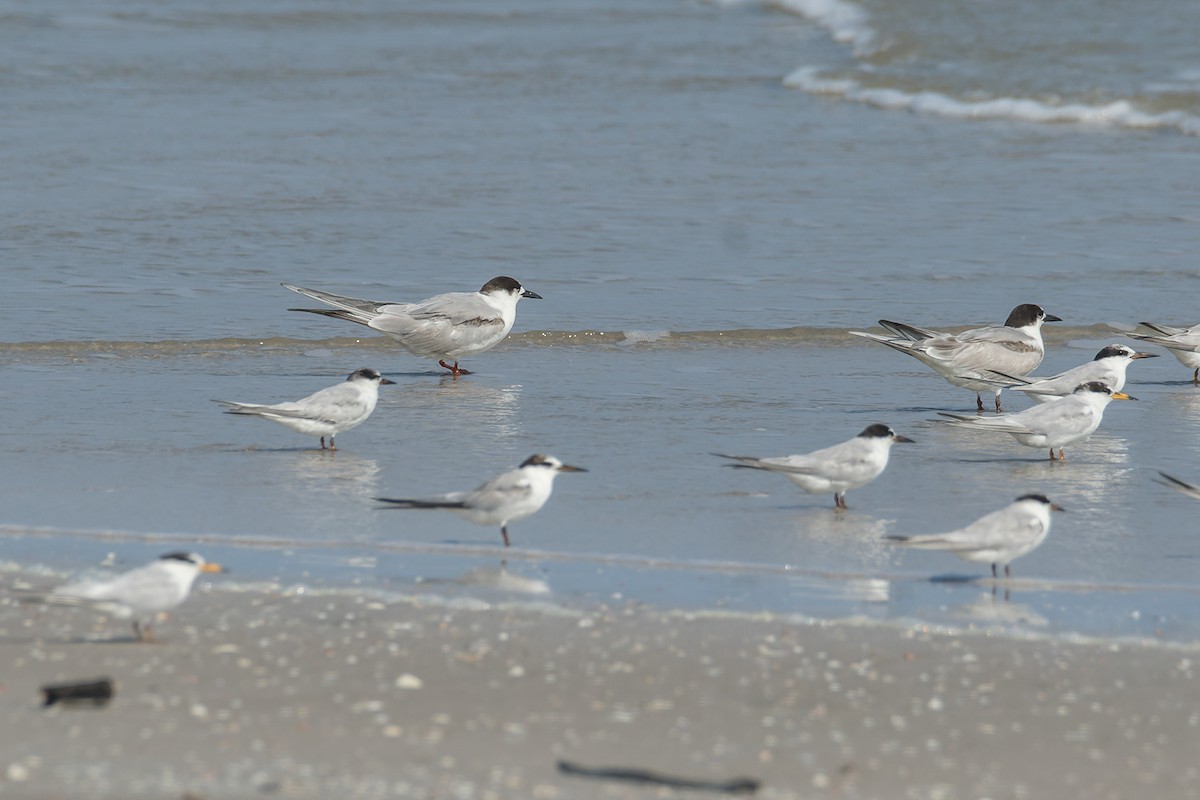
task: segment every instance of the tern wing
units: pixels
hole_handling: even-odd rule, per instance
[[[1001,327],[979,329],[965,332],[956,336],[944,335],[925,341],[922,346],[926,353],[935,360],[955,365],[958,369],[989,370],[1018,375],[1028,373],[1040,363],[1043,351],[1032,338],[1014,329]]]
[[[483,484],[466,496],[463,502],[465,508],[494,512],[529,498],[533,493],[532,482],[519,470],[511,470]]]
[[[711,454],[716,456],[738,462],[724,466],[739,468],[748,468],[774,472],[798,474],[816,474],[817,470],[814,462],[809,461],[807,456],[799,455],[783,457],[761,457],[741,456],[716,453]]]
[[[1021,513],[1009,506],[986,515],[963,528],[945,533],[909,536],[895,536],[889,538],[902,544],[922,549],[932,549],[965,552],[980,550],[1009,549],[1014,545],[1033,540],[1044,533],[1046,527],[1041,519],[1034,515]]]
[[[371,321],[370,327],[396,338],[415,353],[440,355],[452,353],[503,334],[506,329],[506,322],[499,310],[478,293],[447,293],[415,304],[383,307],[379,315]]]
[[[1194,498],[1200,499],[1200,487],[1191,484],[1160,471],[1159,474],[1161,478],[1160,482]]]
[[[942,335],[939,332],[922,328],[904,323],[886,320],[878,320],[878,324],[885,329],[897,336],[910,341],[918,341]]]
[[[324,309],[308,309],[298,308],[289,310],[321,314],[367,325],[385,308],[405,305],[392,302],[384,302],[353,298],[284,283],[284,287],[333,307],[337,311],[331,311]]]
[[[1193,328],[1183,328],[1147,322],[1144,321],[1137,324],[1152,331],[1159,336],[1168,337],[1186,333],[1195,330],[1197,326]],[[1134,338],[1145,338],[1145,334],[1128,334]]]

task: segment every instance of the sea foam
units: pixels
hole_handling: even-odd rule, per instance
[[[1004,119],[1040,123],[1062,123],[1130,129],[1173,129],[1192,136],[1200,136],[1200,117],[1181,111],[1154,113],[1138,110],[1129,100],[1118,100],[1107,104],[1055,103],[1027,98],[1003,97],[969,101],[960,100],[938,92],[909,92],[885,87],[867,87],[851,79],[825,77],[817,67],[801,67],[784,78],[783,85],[810,93],[833,96],[890,110],[903,110],[964,120],[983,119]]]

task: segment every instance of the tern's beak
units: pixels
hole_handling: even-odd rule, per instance
[[[1129,395],[1123,392],[1115,392],[1110,396],[1115,400],[1137,400],[1137,398]]]
[[[1159,354],[1155,353],[1137,352],[1129,357],[1133,360],[1139,359],[1159,357]]]
[[[201,572],[210,573],[218,573],[226,571],[221,565],[213,562],[206,562],[200,569]]]
[[[1067,510],[1060,505],[1053,503],[1051,503],[1050,507],[1052,511],[1063,512]]]
[[[520,296],[524,298],[535,299],[543,299],[542,296],[532,291],[524,290]]]
[[[380,383],[382,385],[395,385],[395,382],[389,379],[385,378],[381,378]]]
[[[898,443],[914,443],[914,440],[903,435],[895,434],[893,437],[893,442]]]
[[[1062,318],[1052,314],[1046,314],[1044,318],[1044,322],[1054,322],[1063,321]]]
[[[569,465],[564,464],[558,467],[558,472],[588,472],[587,469]]]

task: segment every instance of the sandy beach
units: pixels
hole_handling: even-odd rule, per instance
[[[31,606],[6,595],[0,605],[0,659],[6,665],[0,689],[0,795],[7,797],[304,797],[531,798],[693,796],[702,792],[560,773],[560,759],[591,767],[634,769],[695,781],[757,780],[761,797],[1061,798],[1196,797],[1200,792],[1200,715],[1192,704],[1199,661],[1195,649],[1149,643],[1085,643],[847,623],[807,623],[793,619],[664,613],[633,606],[575,610],[528,604],[505,606],[433,596],[398,599],[218,589],[199,593],[158,629],[159,644],[134,643],[123,623],[84,609]],[[41,706],[40,685],[103,676],[116,680],[116,696],[106,707]]]

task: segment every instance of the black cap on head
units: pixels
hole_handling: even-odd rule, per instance
[[[361,378],[371,380],[376,380],[382,377],[379,372],[371,368],[360,368],[351,373],[347,378],[347,380],[353,380],[356,378]]]
[[[159,556],[159,560],[174,560],[197,564],[201,563],[202,559],[197,554],[181,551],[176,551]]]
[[[496,292],[511,292],[522,289],[521,284],[516,280],[507,276],[498,276],[485,283],[479,292],[486,294]]]
[[[1073,393],[1090,392],[1112,395],[1112,389],[1106,384],[1100,381],[1091,381],[1083,383],[1076,387]]]
[[[1041,307],[1035,304],[1022,304],[1013,309],[1005,322],[1005,326],[1019,328],[1034,324],[1044,318],[1045,321],[1062,321],[1058,317],[1046,314]]]
[[[1110,357],[1123,356],[1132,356],[1135,352],[1133,349],[1121,344],[1109,344],[1096,354],[1094,360],[1099,360]]]
[[[519,467],[536,466],[553,466],[555,462],[551,461],[551,457],[543,454],[534,454],[521,463]]]
[[[894,431],[886,424],[877,423],[869,426],[858,435],[859,438],[889,438],[895,436]]]
[[[1046,505],[1051,505],[1051,501],[1044,495],[1038,494],[1027,494],[1017,498],[1017,502],[1028,500],[1036,501]]]

